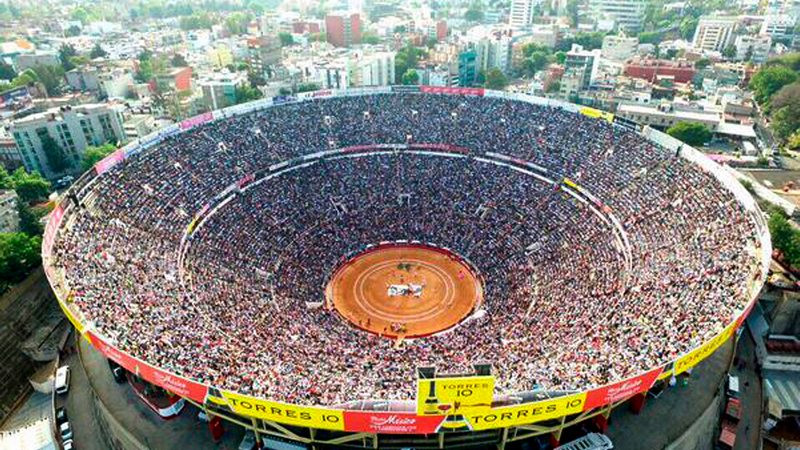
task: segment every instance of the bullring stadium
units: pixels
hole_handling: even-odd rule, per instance
[[[468,436],[524,428],[536,434],[553,433],[647,392],[658,382],[685,373],[724,344],[741,325],[765,279],[771,251],[767,230],[757,204],[737,181],[697,151],[658,132],[593,109],[537,97],[471,88],[402,87],[317,92],[261,100],[194,117],[119,149],[78,180],[62,199],[46,228],[43,249],[46,273],[63,309],[78,331],[106,357],[148,382],[204,408],[210,414],[246,424],[260,435],[281,434],[310,442],[378,447],[380,435]]]

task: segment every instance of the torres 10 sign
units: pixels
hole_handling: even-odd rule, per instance
[[[466,414],[490,409],[492,404],[495,381],[493,376],[467,376],[465,377],[454,377],[423,379],[418,379],[417,394],[417,414],[422,416]]]

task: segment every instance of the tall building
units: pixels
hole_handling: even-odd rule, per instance
[[[783,39],[792,37],[794,34],[795,26],[797,22],[797,17],[789,14],[784,14],[780,15],[766,15],[760,31],[760,34],[769,36],[774,39]]]
[[[475,50],[466,50],[468,51],[461,52],[458,57],[458,85],[464,87],[472,86],[476,79],[478,71],[477,68],[477,54]]]
[[[757,64],[765,63],[768,58],[772,40],[769,35],[740,35],[736,37],[734,45],[736,50],[735,60],[740,61],[750,61]]]
[[[280,63],[281,57],[281,49],[280,42],[276,39],[272,37],[263,36],[256,38],[251,38],[247,39],[247,60],[250,70],[267,81],[275,76],[275,67]]]
[[[586,89],[596,80],[598,72],[601,54],[601,50],[597,49],[588,51],[578,44],[573,44],[571,50],[566,53],[565,65],[565,74],[575,73],[579,75],[581,89]]]
[[[203,94],[203,101],[207,108],[211,110],[220,109],[236,104],[237,100],[236,95],[236,87],[245,84],[248,79],[240,72],[229,74],[231,73],[218,74],[214,74],[197,82]]]
[[[510,13],[509,16],[509,24],[516,27],[525,27],[533,23],[534,9],[535,5],[540,4],[539,0],[512,0]]]
[[[361,28],[360,17],[359,13],[339,12],[327,15],[325,19],[326,35],[327,41],[333,45],[339,47],[347,47],[361,42]]]
[[[623,35],[608,35],[603,38],[601,50],[602,56],[608,59],[616,61],[626,61],[634,56],[637,50],[639,41],[637,37],[630,37]]]
[[[122,116],[123,107],[119,105],[99,104],[86,104],[72,107],[65,106],[30,115],[10,122],[10,130],[25,168],[29,171],[37,171],[47,178],[52,179],[64,174],[51,170],[42,145],[42,140],[48,134],[60,148],[72,168],[63,172],[76,172],[80,170],[81,157],[87,147],[100,145],[109,142],[116,144],[125,140]]]
[[[356,55],[356,57],[351,59],[348,68],[350,82],[350,86],[356,87],[371,86],[385,86],[395,84],[395,52],[376,52],[366,54]]]
[[[592,18],[597,21],[604,20],[613,20],[618,30],[629,32],[638,32],[642,27],[648,2],[647,0],[589,0],[589,13]]]
[[[720,52],[733,43],[733,35],[738,19],[733,16],[702,16],[699,20],[693,39],[693,46],[695,49],[709,51],[718,51]]]

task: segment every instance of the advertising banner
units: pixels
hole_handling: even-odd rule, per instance
[[[101,175],[109,170],[125,159],[125,151],[122,149],[118,149],[104,158],[100,162],[96,163],[94,167],[97,175]]]
[[[472,413],[465,416],[472,429],[477,431],[495,428],[523,425],[561,417],[565,415],[583,412],[586,397],[586,393],[579,393],[551,399],[519,405],[492,409],[481,413]]]
[[[207,112],[193,117],[180,122],[180,129],[185,130],[210,121],[213,120],[213,112]]]
[[[322,98],[329,97],[334,95],[336,91],[329,89],[321,90],[299,93],[296,96],[300,99],[305,99]]]
[[[81,322],[76,319],[69,306],[72,302],[73,293],[71,291],[63,302],[59,299],[58,303],[62,310],[64,314],[70,322],[78,332],[79,334],[83,334],[84,330],[84,327]]]
[[[291,425],[343,431],[344,427],[344,411],[305,406],[299,406],[269,401],[242,395],[229,391],[220,390],[221,395],[233,412],[251,417]]]
[[[127,370],[155,385],[159,386],[177,395],[188,398],[200,403],[204,402],[208,390],[207,386],[186,379],[163,371],[155,368],[119,350],[108,344],[91,331],[87,331],[87,335],[93,346],[107,358],[112,360]]]
[[[484,96],[484,88],[451,87],[428,86],[420,86],[420,91],[424,93],[438,94],[457,95]]]
[[[584,406],[584,410],[588,410],[611,403],[626,399],[636,394],[646,392],[651,388],[664,368],[657,368],[640,376],[617,383],[604,386],[593,390],[587,393]]]
[[[676,376],[680,374],[699,363],[701,361],[709,356],[729,339],[732,335],[736,328],[736,322],[729,325],[719,334],[701,346],[693,350],[681,357],[675,362],[675,366],[673,372]]]
[[[468,376],[466,377],[448,377],[428,379],[418,379],[417,386],[417,415],[447,415],[464,414],[483,411],[492,407],[495,380],[493,376]]]
[[[416,85],[397,85],[391,87],[391,93],[419,93],[421,90],[420,86]]]
[[[396,434],[428,434],[435,433],[445,418],[445,416],[419,416],[413,413],[403,412],[384,412],[362,411],[344,411],[344,431],[357,432],[379,433]]]
[[[580,113],[586,116],[594,118],[600,118],[612,124],[614,119],[614,114],[608,112],[589,107],[581,107],[579,110]]]
[[[64,207],[60,204],[58,204],[51,213],[43,235],[43,241],[42,252],[43,256],[48,257],[51,255],[53,243],[54,243],[56,232],[59,227],[64,215]]]

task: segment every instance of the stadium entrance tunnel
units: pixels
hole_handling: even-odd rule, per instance
[[[343,319],[359,329],[387,338],[417,338],[431,335],[453,328],[462,322],[478,315],[483,299],[483,286],[477,271],[465,260],[449,250],[425,244],[398,243],[374,246],[347,259],[335,269],[329,280],[326,291],[327,306],[336,310]]]

